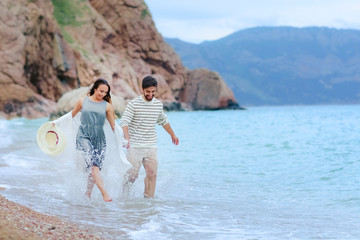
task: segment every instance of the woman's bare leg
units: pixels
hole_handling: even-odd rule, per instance
[[[94,174],[90,173],[88,177],[87,189],[85,193],[85,195],[90,198],[91,198],[91,194],[95,183],[94,184],[94,179],[92,175]]]
[[[110,202],[112,201],[111,197],[110,197],[105,189],[103,181],[100,175],[100,171],[98,167],[94,166],[93,166],[91,170],[92,172],[91,174],[93,178],[94,182],[98,187],[102,195],[105,202]]]

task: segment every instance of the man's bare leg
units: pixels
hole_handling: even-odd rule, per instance
[[[155,155],[153,159],[152,155],[150,158],[145,158],[143,162],[144,167],[146,172],[146,176],[144,180],[145,189],[144,190],[144,197],[146,198],[150,198],[154,197],[156,184],[157,174],[158,163]]]

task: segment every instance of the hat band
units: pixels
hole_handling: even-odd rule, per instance
[[[56,137],[56,144],[54,145],[57,145],[59,141],[59,139],[58,134],[54,131],[49,131],[46,133],[54,133]]]

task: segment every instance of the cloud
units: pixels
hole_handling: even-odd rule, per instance
[[[360,29],[360,18],[358,17],[360,10],[360,2],[357,0],[302,0],[294,1],[284,0],[255,0],[251,1],[243,0],[198,0],[194,1],[186,0],[179,1],[169,0],[165,3],[160,0],[148,0],[147,3],[151,11],[158,30],[166,37],[176,37],[186,41],[197,43],[206,40],[213,40],[218,39],[239,30],[259,26],[291,26],[295,27],[318,26],[322,26],[338,28],[347,28]]]
[[[162,33],[165,37],[176,38],[190,42],[199,43],[205,40],[213,40],[218,39],[229,34],[233,33],[236,29],[231,22],[224,19],[221,20],[217,19],[201,20],[203,19],[195,20],[176,20],[166,19],[168,20],[157,21],[156,25],[160,33]]]

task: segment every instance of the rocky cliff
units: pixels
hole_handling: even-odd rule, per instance
[[[112,87],[112,94],[124,102],[140,93],[140,84],[143,77],[147,75],[152,75],[159,81],[158,98],[162,100],[168,108],[172,106],[190,109],[216,109],[237,106],[233,93],[226,85],[219,75],[208,70],[191,71],[184,67],[180,59],[173,49],[168,45],[157,31],[146,3],[142,0],[108,0],[102,1],[88,0],[1,0],[0,8],[0,110],[7,118],[24,116],[22,117],[33,118],[49,116],[56,107],[56,101],[65,93],[77,88],[91,85],[99,77],[107,79]],[[214,82],[213,74],[218,79]]]

